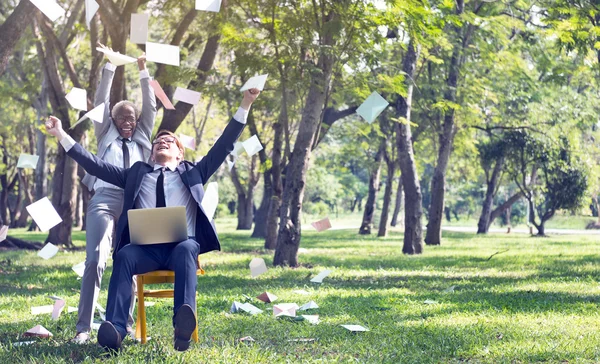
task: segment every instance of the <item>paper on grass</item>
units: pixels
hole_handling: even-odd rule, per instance
[[[372,123],[385,109],[390,104],[383,97],[376,92],[373,92],[358,108],[356,111],[359,115],[365,119],[368,123]]]
[[[79,277],[83,277],[84,272],[85,268],[85,261],[83,262],[81,262],[73,266],[72,269]]]
[[[38,163],[39,157],[38,155],[34,155],[23,153],[21,153],[18,160],[17,167],[18,168],[25,168],[36,169]]]
[[[65,97],[69,103],[72,107],[78,110],[87,111],[87,93],[85,89],[73,87],[69,93]]]
[[[449,287],[448,288],[443,290],[442,292],[447,293],[453,293],[455,290],[456,286],[453,285]]]
[[[51,315],[52,320],[58,320],[58,319],[66,304],[67,303],[63,300],[56,300],[53,307],[52,316]]]
[[[292,317],[296,317],[296,312],[299,307],[296,303],[281,303],[283,304],[274,305],[273,308],[273,314],[275,317],[286,316]]]
[[[34,5],[45,15],[53,22],[57,20],[57,19],[65,14],[65,10],[54,0],[29,0]]]
[[[310,301],[299,308],[300,312],[301,311],[312,309],[316,309],[320,307],[313,301]]]
[[[249,266],[251,273],[251,277],[256,277],[266,272],[267,271],[267,267],[265,262],[264,259],[260,258],[253,258],[250,263]]]
[[[195,9],[197,10],[215,12],[219,12],[220,10],[221,4],[221,0],[196,0],[195,3]]]
[[[236,313],[240,310],[240,306],[242,305],[240,302],[234,301],[230,309],[231,314],[232,313]]]
[[[45,232],[49,230],[53,227],[62,222],[62,220],[47,197],[41,199],[25,207],[42,232]]]
[[[116,66],[120,66],[136,62],[137,60],[138,59],[117,52],[102,48],[98,47],[95,49],[100,52],[105,54],[111,63]]]
[[[147,42],[148,34],[148,29],[149,15],[144,13],[131,13],[130,34],[130,39],[132,43],[139,44],[143,44]]]
[[[238,340],[241,342],[255,342],[255,338],[254,340],[251,336],[245,336],[247,337],[243,337]]]
[[[6,240],[9,227],[4,225],[0,225],[0,242]]]
[[[364,327],[360,325],[340,325],[350,331],[355,332],[363,332],[370,331],[369,329]]]
[[[154,89],[155,95],[161,102],[166,109],[174,110],[175,108],[160,85],[157,80],[153,80],[151,81],[150,82],[150,86]]]
[[[99,7],[98,3],[94,0],[85,0],[86,20],[86,24],[89,30],[90,28],[90,24],[92,19],[96,13],[99,8]]]
[[[201,203],[203,209],[209,221],[213,220],[214,214],[218,205],[218,186],[217,182],[212,182],[208,184],[208,185]]]
[[[314,325],[316,325],[320,322],[319,317],[319,315],[302,315],[298,317],[301,320],[305,320]]]
[[[37,255],[42,258],[46,260],[47,260],[53,257],[58,253],[59,249],[59,248],[51,243],[47,243],[38,253]]]
[[[67,309],[67,313],[77,312],[78,310],[78,308],[76,307],[68,306]]]
[[[318,232],[324,231],[329,229],[332,227],[330,221],[328,217],[327,217],[323,219],[312,223],[311,224],[317,231]]]
[[[322,270],[318,275],[311,279],[311,282],[316,283],[322,283],[323,279],[328,276],[331,272],[331,270]]]
[[[253,315],[259,314],[264,312],[255,306],[249,303],[244,303],[240,305],[239,306],[239,310],[249,313]]]
[[[184,147],[185,147],[193,151],[197,150],[196,149],[196,142],[194,137],[185,135],[183,134],[179,134],[180,140]]]
[[[432,300],[428,299],[423,302],[426,304],[436,304],[439,302]]]
[[[244,84],[240,90],[241,92],[254,88],[256,88],[262,91],[264,88],[268,75],[269,74],[263,74],[265,75],[260,75],[252,77]]]
[[[54,305],[46,305],[42,306],[39,306],[31,307],[31,314],[34,315],[46,314],[50,314],[52,313],[54,309]]]
[[[176,66],[180,66],[180,51],[178,46],[148,42],[146,42],[146,59],[153,62]]]
[[[256,298],[266,303],[270,303],[276,301],[278,297],[275,295],[269,292],[264,291],[266,292],[264,292],[258,296]]]
[[[193,105],[197,105],[199,102],[201,97],[201,93],[199,92],[180,87],[177,87],[175,92],[173,96],[174,99]]]
[[[252,156],[262,150],[263,148],[257,136],[258,135],[254,135],[242,143],[242,145],[244,149],[249,156]]]
[[[22,336],[25,337],[31,336],[44,337],[52,337],[53,335],[45,328],[41,325],[37,325],[25,332]]]

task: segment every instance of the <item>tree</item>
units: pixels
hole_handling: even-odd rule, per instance
[[[8,64],[11,53],[24,32],[29,25],[34,15],[40,14],[36,7],[28,0],[21,0],[18,5],[0,27],[0,34],[3,34],[0,38],[0,77],[4,73]]]

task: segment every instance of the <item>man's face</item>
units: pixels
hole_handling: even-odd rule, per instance
[[[134,132],[137,125],[137,119],[136,121],[135,111],[132,107],[128,106],[122,106],[117,112],[114,118],[114,123],[118,130],[122,138],[131,138]]]
[[[152,159],[157,162],[177,162],[183,158],[183,154],[176,143],[175,138],[169,135],[162,135],[153,140],[153,148]]]

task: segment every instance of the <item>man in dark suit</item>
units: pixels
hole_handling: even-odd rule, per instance
[[[194,310],[197,281],[196,272],[197,255],[214,250],[220,250],[220,246],[213,221],[209,221],[201,205],[204,193],[203,185],[219,167],[234,148],[234,144],[243,130],[250,107],[260,92],[257,88],[245,91],[241,106],[206,156],[196,163],[183,160],[184,149],[176,135],[167,131],[160,131],[154,139],[151,158],[154,165],[138,162],[127,169],[107,163],[84,149],[63,131],[60,120],[51,116],[46,123],[47,132],[56,137],[69,155],[91,175],[124,189],[124,206],[116,228],[116,247],[113,253],[113,272],[109,284],[106,320],[100,327],[98,334],[98,344],[108,349],[119,349],[126,330],[129,306],[132,299],[131,287],[133,276],[161,269],[173,270],[175,274],[174,297],[174,346],[176,350],[183,351],[188,349],[191,336],[196,326],[196,318]],[[189,238],[183,242],[151,245],[134,245],[130,243],[127,211],[131,209],[161,207],[185,206]]]

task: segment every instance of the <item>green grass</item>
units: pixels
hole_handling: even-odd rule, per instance
[[[198,293],[199,342],[186,353],[177,353],[172,349],[171,300],[157,300],[157,305],[147,308],[149,344],[142,345],[127,341],[119,357],[110,357],[94,344],[79,346],[68,342],[75,332],[76,313],[64,313],[58,321],[51,321],[50,315],[30,316],[30,307],[51,304],[46,295],[53,294],[65,298],[69,306],[77,306],[79,283],[70,267],[84,259],[84,251],[61,252],[51,260],[41,261],[33,252],[13,251],[0,253],[0,363],[110,362],[127,363],[157,362],[184,363],[384,362],[389,363],[486,362],[600,362],[600,315],[597,310],[600,297],[598,262],[600,248],[594,236],[556,236],[545,238],[501,234],[482,237],[465,233],[445,233],[443,246],[426,248],[422,256],[404,256],[401,252],[402,233],[394,232],[387,238],[361,237],[353,230],[319,232],[305,231],[301,246],[307,250],[300,255],[300,269],[271,268],[272,253],[264,251],[260,240],[248,238],[249,232],[235,232],[232,220],[225,220],[220,227],[223,251],[202,256],[207,275],[199,278]],[[276,319],[269,310],[258,316],[228,313],[232,301],[256,296],[266,290],[276,294],[281,302],[304,303],[314,299],[319,306],[320,325]],[[36,324],[42,324],[54,334],[53,339],[39,339],[31,346],[13,347],[12,343],[21,339],[19,335]],[[254,257],[263,257],[271,269],[255,279],[250,278],[248,263]],[[326,268],[334,271],[321,285],[309,283],[310,276]],[[367,327],[372,331],[358,334],[347,332],[339,324],[359,324]],[[31,239],[43,239],[45,234],[29,234],[18,230],[10,233]],[[314,343],[287,342],[295,338],[316,338]],[[250,335],[257,341],[250,344],[239,342],[239,338]],[[83,244],[84,234],[78,232],[74,235],[78,246]],[[312,292],[308,297],[293,293],[297,288]],[[253,304],[264,309],[272,306],[254,300]],[[104,305],[107,291],[103,288],[99,302]],[[424,300],[435,300],[438,304],[426,305]],[[109,264],[103,286],[108,285]],[[455,285],[453,293],[443,291]],[[489,259],[492,254],[509,249]]]

